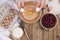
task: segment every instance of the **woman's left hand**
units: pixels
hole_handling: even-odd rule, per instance
[[[39,0],[36,6],[37,7],[41,8],[42,9],[45,3],[45,0]]]

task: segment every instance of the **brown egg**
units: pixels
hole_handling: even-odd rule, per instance
[[[10,22],[14,21],[12,20],[14,19],[9,19]]]
[[[6,20],[6,17],[3,19]]]
[[[8,20],[9,18],[10,17],[6,16],[5,19]]]
[[[15,17],[15,15],[11,15],[12,17],[13,20]]]
[[[7,29],[10,27],[7,25],[6,24],[4,28]]]
[[[6,23],[8,21],[4,19],[3,22]]]
[[[15,13],[10,13],[12,15]]]
[[[9,19],[6,21],[9,22]]]
[[[3,24],[7,25],[9,24],[5,23]]]
[[[12,9],[9,10],[10,13],[14,13],[14,10]]]
[[[10,19],[13,17],[10,15],[9,18]]]
[[[3,28],[5,24],[3,23],[1,25]]]

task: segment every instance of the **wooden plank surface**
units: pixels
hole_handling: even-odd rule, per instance
[[[39,21],[33,24],[28,24],[24,23],[24,27],[25,27],[28,33],[30,40],[57,40],[56,37],[56,28],[53,30],[48,31],[43,29],[42,27],[41,29],[41,26],[39,22]],[[23,39],[25,39],[25,38],[24,36]],[[26,39],[27,40],[27,37]]]
[[[50,30],[48,31],[43,29],[40,24],[40,21],[36,21],[38,22],[31,24],[23,23],[25,28],[26,28],[27,31],[29,36],[30,40],[60,40],[60,21],[58,21],[58,25],[52,30]],[[24,37],[21,39],[25,40],[24,39],[28,40],[28,39]],[[59,17],[58,19],[60,20]]]

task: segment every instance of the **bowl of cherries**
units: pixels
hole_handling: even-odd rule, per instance
[[[45,29],[48,30],[54,29],[57,25],[58,24],[58,20],[55,14],[49,13],[45,13],[47,14],[43,14],[40,21],[41,26]]]

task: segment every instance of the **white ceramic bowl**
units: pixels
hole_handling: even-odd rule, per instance
[[[22,37],[23,36],[23,32],[22,28],[18,27],[17,27],[13,29],[12,31],[12,35],[14,38],[18,38],[17,39]]]

